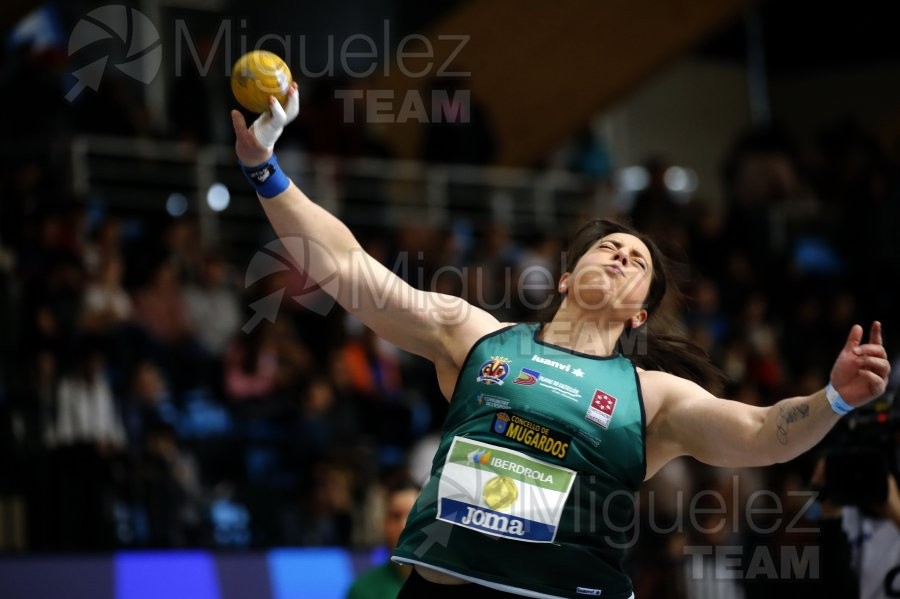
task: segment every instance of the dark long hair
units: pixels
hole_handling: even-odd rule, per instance
[[[694,381],[715,393],[720,391],[726,381],[723,373],[713,365],[705,351],[678,332],[680,328],[678,314],[683,298],[673,275],[674,263],[662,253],[652,239],[624,224],[611,220],[598,218],[588,222],[577,231],[569,244],[566,260],[566,271],[572,272],[579,259],[601,238],[614,233],[623,233],[635,236],[648,247],[653,265],[653,272],[649,290],[644,306],[648,313],[646,322],[634,330],[629,323],[617,343],[617,351],[631,359],[635,365],[648,370],[659,370]]]

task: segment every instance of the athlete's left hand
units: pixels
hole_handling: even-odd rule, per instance
[[[835,361],[831,374],[831,383],[846,403],[856,407],[860,406],[885,393],[890,366],[882,340],[881,322],[875,321],[872,325],[868,343],[862,344],[863,330],[860,325],[853,325],[846,343]]]

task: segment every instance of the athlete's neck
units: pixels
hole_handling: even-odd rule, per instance
[[[541,341],[582,353],[600,356],[610,356],[616,352],[616,344],[624,329],[624,323],[610,322],[594,313],[587,314],[579,310],[571,310],[565,301],[551,321],[544,326],[540,333]]]

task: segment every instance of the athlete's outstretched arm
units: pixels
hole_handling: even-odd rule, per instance
[[[648,474],[652,474],[669,460],[680,455],[690,455],[707,464],[730,467],[761,466],[788,461],[807,451],[820,441],[838,421],[841,414],[868,402],[884,393],[891,368],[882,342],[881,323],[875,322],[872,326],[868,343],[862,343],[863,331],[859,324],[852,327],[845,345],[834,363],[829,386],[808,396],[787,398],[769,407],[756,407],[715,397],[693,382],[661,372],[645,372],[640,375],[644,393],[653,392],[662,398],[660,410],[648,427]]]
[[[477,339],[500,326],[497,320],[487,313],[457,297],[418,290],[409,285],[365,252],[346,225],[308,197],[291,181],[284,190],[271,197],[260,196],[260,202],[275,231],[298,263],[306,266],[310,275],[346,309],[379,335],[401,348],[431,360],[440,367],[460,367],[468,351]],[[296,117],[298,110],[298,93],[295,83],[290,91],[287,106],[284,110],[274,97],[270,98],[270,111],[262,115],[248,128],[243,115],[234,109],[231,114],[236,139],[235,152],[244,167],[257,167],[272,161],[274,145],[284,126]],[[274,171],[261,169],[263,181]]]

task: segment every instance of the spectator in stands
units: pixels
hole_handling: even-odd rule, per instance
[[[318,376],[311,381],[308,386],[301,394],[299,420],[294,438],[299,453],[304,461],[312,461],[329,456],[333,451],[352,446],[361,424],[365,422],[352,402],[342,401],[336,396],[336,391],[330,379],[325,376]]]
[[[139,454],[144,447],[148,430],[161,423],[174,424],[177,418],[177,412],[162,373],[158,367],[149,360],[141,360],[135,367],[130,383],[130,387],[122,406],[122,417],[127,436],[129,447],[134,454]]]
[[[47,515],[56,523],[53,528],[58,546],[73,548],[104,548],[113,542],[108,509],[111,490],[110,478],[112,461],[125,446],[125,433],[104,371],[105,356],[99,345],[89,345],[80,352],[75,370],[63,376],[56,389],[55,418],[46,431],[46,441],[53,450],[51,454],[54,488],[52,513]]]
[[[125,446],[125,434],[112,392],[104,371],[106,360],[105,353],[98,347],[84,349],[78,359],[76,370],[62,377],[57,387],[55,420],[47,432],[47,441],[53,446],[74,446],[84,444],[93,445],[99,453],[105,454]]]
[[[144,441],[144,450],[138,466],[138,481],[139,497],[147,516],[149,527],[149,537],[147,541],[152,547],[178,547],[196,544],[200,539],[206,511],[206,495],[200,481],[198,466],[194,457],[180,447],[174,428],[166,423],[157,422],[148,429]]]
[[[176,267],[172,262],[164,261],[158,265],[151,279],[135,296],[135,321],[140,327],[139,339],[144,343],[143,356],[151,359],[162,368],[174,392],[178,395],[189,389],[204,385],[204,377],[208,375],[205,367],[207,360],[206,353],[197,341],[189,318],[182,288],[178,280]]]
[[[306,545],[348,545],[352,536],[355,489],[360,482],[356,472],[347,464],[334,463],[330,461],[320,461],[313,466],[309,480],[310,492],[302,498],[302,530],[300,542]]]
[[[151,337],[153,341],[163,346],[172,346],[183,342],[193,334],[185,305],[183,293],[178,281],[177,269],[172,263],[165,261],[159,264],[149,282],[135,294],[135,320]]]
[[[198,341],[211,356],[220,357],[231,339],[240,330],[242,316],[238,294],[232,284],[228,263],[221,254],[210,253],[205,256],[203,269],[198,284],[189,284],[184,291],[184,300],[188,318],[192,330],[196,331]]]
[[[131,319],[133,308],[131,298],[122,285],[122,280],[124,272],[124,263],[119,256],[112,255],[104,258],[94,279],[86,287],[84,293],[81,321],[82,328],[90,333],[101,334],[108,333],[117,326]]]
[[[224,387],[226,395],[230,400],[237,402],[262,399],[268,397],[277,389],[278,355],[273,339],[272,328],[265,322],[259,325],[248,334],[235,337],[229,345],[224,356]]]
[[[96,274],[102,265],[116,259],[120,259],[122,250],[122,230],[121,221],[115,217],[107,216],[98,226],[92,235],[92,239],[85,244],[83,258],[85,267],[90,274]]]
[[[352,334],[341,350],[339,358],[341,366],[340,373],[345,379],[349,391],[370,402],[383,403],[397,400],[402,391],[402,383],[398,366],[398,353],[397,348],[381,339],[354,319],[348,318],[351,323]]]
[[[371,569],[361,574],[348,591],[347,599],[394,599],[410,573],[411,568],[388,561],[380,566]],[[385,544],[390,550],[395,547],[405,524],[408,515],[414,504],[420,488],[413,483],[407,482],[387,490],[383,523]]]
[[[380,460],[387,463],[402,460],[403,453],[411,441],[411,414],[402,382],[399,366],[399,350],[392,344],[374,334],[370,329],[363,327],[354,317],[349,317],[346,322],[351,323],[351,336],[333,362],[333,377],[339,382],[338,387],[351,401],[352,405],[357,406],[361,419],[361,429],[374,437]]]
[[[175,268],[176,279],[181,284],[197,282],[204,269],[204,262],[203,237],[199,224],[195,218],[183,217],[170,222],[163,232],[163,243],[168,254],[168,260]]]

